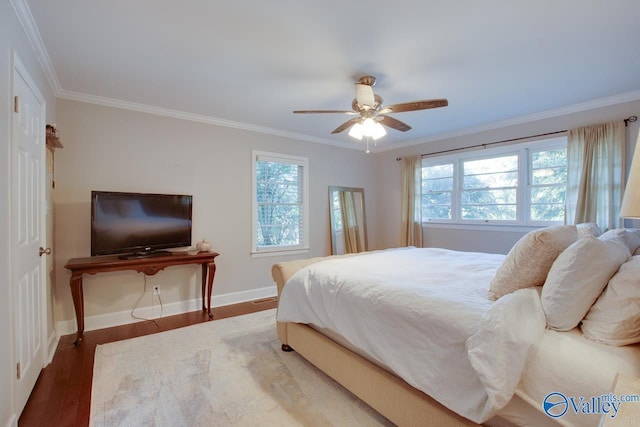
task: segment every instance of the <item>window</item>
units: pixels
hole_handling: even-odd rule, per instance
[[[529,209],[529,218],[533,221],[563,221],[565,214],[565,200],[567,180],[567,165],[566,148],[541,151],[530,151],[529,162],[529,171],[530,175],[529,180],[529,198],[530,202]]]
[[[563,222],[564,218],[566,184],[567,180],[566,137],[486,150],[458,153],[454,155],[422,159],[422,213],[423,221],[433,222],[532,225],[546,225]]]
[[[479,159],[462,161],[461,217],[467,220],[496,220],[515,221],[517,216],[518,160],[517,154]]]
[[[253,192],[253,209],[253,237],[252,254],[272,254],[276,252],[291,251],[308,251],[308,205],[307,188],[308,162],[306,158],[263,152],[253,151]]]
[[[452,201],[454,177],[453,172],[454,170],[453,163],[436,164],[429,166],[425,166],[423,161],[422,174],[422,218],[427,218],[435,220],[450,220],[452,213]]]

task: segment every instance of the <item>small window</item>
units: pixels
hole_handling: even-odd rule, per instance
[[[253,156],[253,246],[252,253],[270,253],[286,251],[308,250],[308,204],[307,189],[308,159],[300,157],[254,151]]]
[[[530,206],[529,213],[529,220],[537,222],[564,221],[565,212],[565,202],[567,179],[567,151],[565,147],[551,150],[531,151],[529,158],[530,162],[529,193]]]
[[[515,221],[517,217],[518,156],[516,154],[497,157],[464,161],[462,165],[461,218],[465,220],[480,220]]]
[[[454,184],[454,163],[445,163],[422,167],[422,218],[426,220],[452,220],[452,207]]]

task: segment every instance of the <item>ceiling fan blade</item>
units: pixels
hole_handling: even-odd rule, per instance
[[[340,133],[353,125],[360,120],[359,116],[358,118],[353,118],[344,123],[339,126],[334,130],[330,133],[335,134]]]
[[[356,85],[356,98],[359,105],[364,108],[367,106],[373,108],[375,104],[375,97],[372,86],[364,84],[358,83]]]
[[[432,99],[430,100],[424,100],[390,105],[383,107],[380,111],[380,113],[393,113],[411,111],[420,110],[443,107],[448,106],[448,99]]]
[[[411,129],[411,127],[405,123],[394,118],[389,116],[378,116],[379,122],[384,125],[392,128],[399,131],[405,132]]]
[[[294,110],[293,113],[298,114],[312,114],[325,113],[329,113],[346,114],[351,115],[360,114],[358,113],[353,111],[341,110]]]

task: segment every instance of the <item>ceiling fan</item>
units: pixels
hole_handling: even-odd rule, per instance
[[[364,135],[377,139],[386,134],[383,125],[402,132],[408,131],[412,128],[405,123],[392,117],[387,114],[443,107],[448,105],[448,99],[437,99],[423,100],[383,106],[383,99],[372,91],[377,78],[370,76],[364,76],[359,79],[355,86],[356,95],[352,103],[352,111],[346,110],[296,110],[292,113],[301,114],[332,113],[355,115],[359,116],[346,121],[330,133],[337,134],[351,127],[350,136],[361,140]]]

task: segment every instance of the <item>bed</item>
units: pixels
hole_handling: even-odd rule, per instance
[[[551,425],[598,425],[602,414],[571,410],[561,415],[544,413],[543,400],[553,392],[570,397],[607,395],[618,372],[640,377],[640,346],[631,342],[604,343],[585,336],[584,323],[596,338],[602,334],[601,309],[612,302],[603,298],[610,280],[627,270],[625,282],[640,280],[637,271],[626,267],[640,268],[640,255],[632,255],[640,246],[640,232],[629,237],[624,229],[604,236],[580,235],[574,225],[529,232],[507,255],[456,252],[433,248],[401,248],[350,255],[314,258],[274,264],[271,272],[278,287],[278,334],[284,349],[293,349],[397,425]],[[576,296],[562,294],[576,282],[576,274],[590,276],[579,282],[593,282],[594,276],[605,283],[581,288],[579,294],[596,294],[593,301],[579,301],[576,306],[588,304],[587,313],[576,314],[557,301]],[[595,275],[582,265],[595,257],[600,264]],[[389,304],[385,289],[388,281],[395,283]],[[581,316],[574,327],[563,323],[571,316]],[[542,284],[532,280],[542,274]],[[400,300],[400,310],[391,308]],[[406,313],[419,313],[421,317],[412,317]],[[458,296],[449,300],[447,292]],[[617,316],[626,310],[615,310]]]

